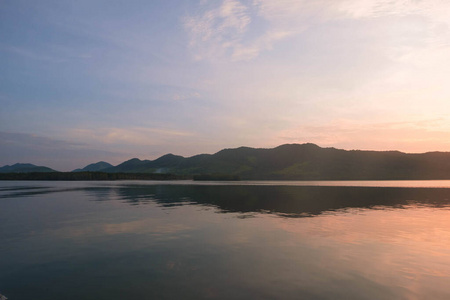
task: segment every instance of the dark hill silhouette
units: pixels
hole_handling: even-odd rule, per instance
[[[137,158],[133,158],[118,165],[114,167],[107,168],[102,170],[103,172],[120,173],[120,172],[137,173],[145,172],[145,167],[142,166],[146,163],[150,161],[146,160],[141,160]]]
[[[154,160],[141,160],[135,157],[116,166],[105,167],[98,171],[109,173],[147,173],[180,175],[184,178],[199,174],[198,178],[235,178],[257,180],[379,180],[424,179],[450,179],[450,152],[432,152],[417,154],[410,154],[397,151],[380,151],[344,150],[332,148],[322,148],[314,144],[285,144],[272,149],[242,147],[231,149],[224,149],[214,154],[201,154],[187,158],[169,153]],[[10,166],[0,167],[0,172],[13,172]],[[99,163],[84,167],[95,166]]]
[[[109,172],[158,173],[169,173],[183,175],[214,174],[225,174],[237,176],[243,179],[307,180],[323,180],[398,179],[450,179],[450,153],[445,152],[433,152],[418,154],[409,154],[396,151],[378,151],[344,150],[332,148],[322,148],[314,144],[285,144],[272,149],[242,147],[233,149],[225,149],[213,154],[202,154],[186,158],[172,154],[168,154],[152,161],[142,161],[134,159],[115,167],[104,170]]]
[[[71,172],[92,172],[101,171],[105,169],[113,167],[114,166],[104,161],[100,161],[100,162],[95,163],[87,165],[87,166],[81,169],[76,169]]]
[[[9,166],[11,165],[6,165],[2,167],[0,167],[0,173],[21,173],[40,172],[58,172],[50,168],[43,166],[37,166],[32,164],[26,163],[16,163],[16,164]]]

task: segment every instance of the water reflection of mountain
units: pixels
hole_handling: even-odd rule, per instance
[[[133,205],[139,205],[149,203],[155,203],[163,207],[169,207],[185,205],[197,205],[213,207],[220,213],[236,212],[245,214],[258,213],[270,213],[290,217],[314,216],[325,212],[353,208],[401,208],[411,204],[438,207],[450,206],[450,188],[392,188],[370,187],[274,186],[226,185],[137,185],[85,186],[81,185],[53,187],[47,186],[27,186],[6,188],[0,191],[0,198],[17,198],[39,196],[71,192],[79,192],[85,195],[89,199],[96,201],[120,201]]]
[[[154,186],[126,186],[115,188],[115,199],[125,200],[129,204],[142,204],[153,202],[165,207],[184,205],[196,205],[211,206],[217,208],[219,212],[225,213],[229,212],[248,213],[271,213],[291,217],[314,216],[327,211],[332,211],[350,208],[400,208],[412,204],[438,207],[450,205],[450,189],[422,188],[378,188],[356,187],[310,187],[288,186],[207,186],[185,185],[156,185]],[[110,197],[97,197],[98,200],[112,199]]]

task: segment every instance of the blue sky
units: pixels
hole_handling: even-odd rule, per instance
[[[185,156],[201,153],[213,153],[223,148],[243,146],[272,147],[285,143],[315,143],[321,146],[349,149],[398,150],[407,152],[450,151],[450,85],[450,3],[438,0],[282,0],[78,1],[38,1],[0,0],[0,165],[28,162],[66,171],[101,160],[116,164],[130,158],[153,159],[169,152]]]

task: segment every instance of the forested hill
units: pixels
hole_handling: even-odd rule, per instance
[[[350,151],[331,148],[322,148],[314,144],[287,144],[271,149],[259,149],[244,147],[233,149],[225,149],[211,155],[203,154],[187,158],[171,154],[167,154],[153,161],[134,159],[125,162],[115,167],[104,169],[103,172],[168,173],[185,175],[206,174],[220,174],[235,175],[243,179],[305,180],[311,180],[320,179],[324,180],[393,179],[450,179],[450,153],[445,152],[434,152],[419,154],[408,154],[396,151],[366,151],[354,150]]]
[[[0,173],[22,173],[39,172],[43,173],[48,172],[58,172],[50,168],[43,166],[37,166],[32,164],[26,163],[16,163],[16,164],[9,166],[11,165],[6,165],[2,167],[0,167]]]
[[[418,154],[409,154],[396,151],[369,151],[353,150],[349,151],[332,148],[322,148],[314,144],[287,144],[270,149],[242,147],[233,149],[225,149],[213,154],[202,154],[186,158],[181,156],[170,154],[165,155],[155,160],[142,160],[135,158],[114,166],[101,162],[84,168],[83,171],[87,171],[91,168],[104,173],[148,173],[182,175],[183,179],[198,174],[202,178],[234,178],[260,180],[387,180],[414,179],[450,179],[450,152],[433,152]]]
[[[99,162],[90,164],[85,167],[81,169],[76,169],[71,172],[96,172],[101,171],[107,168],[113,167],[112,165],[106,162],[102,161]]]

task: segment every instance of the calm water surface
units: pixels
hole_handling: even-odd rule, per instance
[[[217,183],[125,181],[105,182],[36,182],[0,181],[0,292],[11,300],[30,299],[245,299],[450,299],[450,181],[336,182],[261,182]]]

